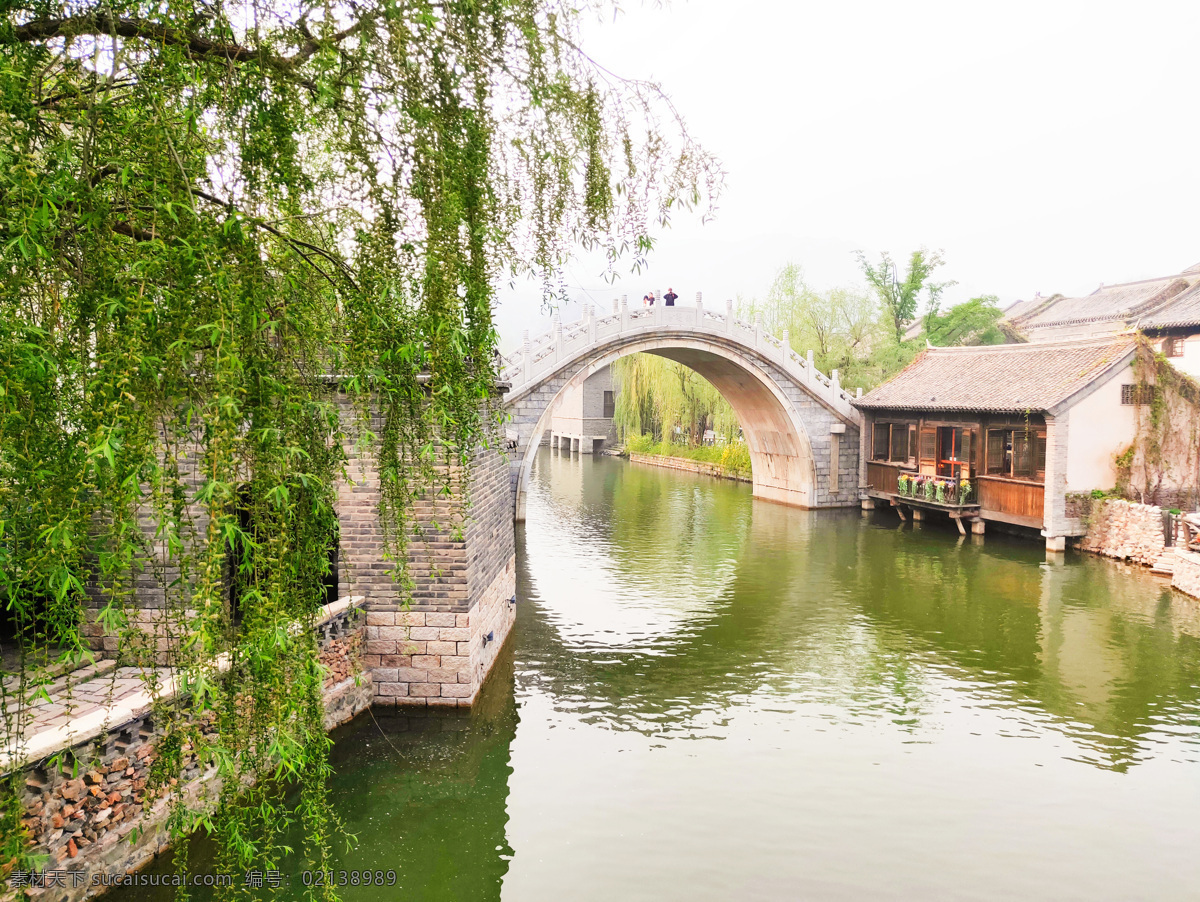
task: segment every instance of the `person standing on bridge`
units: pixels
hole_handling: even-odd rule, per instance
[[[649,307],[654,307],[655,299],[653,291],[650,291],[643,299],[644,306]]]
[[[667,292],[664,296],[664,300],[665,306],[674,306],[678,296],[673,292],[673,288],[669,287]]]

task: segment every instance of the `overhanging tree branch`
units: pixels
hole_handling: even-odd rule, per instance
[[[368,19],[364,18],[324,39],[314,37],[306,27],[302,29],[303,41],[298,52],[289,56],[280,56],[259,48],[209,39],[193,31],[140,18],[114,16],[103,10],[75,16],[37,19],[13,28],[14,40],[21,43],[44,42],[52,39],[86,36],[112,36],[150,41],[183,49],[190,57],[198,59],[216,59],[240,63],[259,62],[281,72],[292,73],[324,46],[334,46],[362,30]]]

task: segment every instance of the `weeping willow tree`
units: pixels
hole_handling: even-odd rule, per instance
[[[608,248],[610,259],[648,247],[650,229],[680,209],[713,202],[722,175],[652,85],[615,79],[578,49],[579,18],[589,5],[553,0],[331,0],[324,2],[257,0],[9,0],[0,17],[0,594],[10,623],[5,662],[21,686],[3,705],[6,748],[27,725],[29,700],[55,667],[83,659],[86,611],[119,641],[118,656],[135,659],[137,582],[153,572],[165,593],[169,664],[181,674],[187,700],[160,704],[157,785],[170,787],[188,753],[218,770],[224,790],[215,812],[176,799],[174,828],[212,827],[227,870],[277,863],[289,817],[301,820],[308,868],[322,868],[337,827],[326,799],[327,741],[322,729],[321,670],[310,625],[321,604],[335,520],[334,488],[353,442],[373,456],[382,478],[380,516],[401,582],[413,499],[465,467],[494,424],[492,284],[504,272],[539,273],[547,285],[575,242]],[[4,858],[17,861],[27,850],[11,779],[5,794]],[[353,398],[357,417],[339,416],[330,384]],[[301,803],[293,815],[278,777],[299,781]]]
[[[623,439],[650,434],[657,440],[672,441],[678,427],[687,444],[696,445],[702,441],[705,431],[709,429],[733,442],[741,427],[732,407],[710,383],[693,370],[679,363],[652,354],[639,353],[618,359],[612,366],[616,388],[614,418]]]

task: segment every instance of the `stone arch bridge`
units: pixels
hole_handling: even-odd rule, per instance
[[[735,410],[750,450],[755,497],[806,508],[849,506],[857,503],[861,419],[848,394],[840,388],[836,369],[828,378],[813,366],[811,350],[805,358],[791,349],[786,332],[781,339],[764,332],[760,322],[749,323],[734,317],[731,300],[722,312],[705,308],[699,296],[695,307],[628,308],[626,301],[615,302],[612,314],[601,317],[588,305],[581,321],[566,328],[557,320],[549,333],[532,342],[526,332],[523,347],[502,361],[500,378],[511,386],[503,403],[511,418],[508,427],[515,520],[524,520],[526,486],[540,440],[566,388],[577,385],[618,358],[636,352],[652,353],[686,365],[711,382]]]

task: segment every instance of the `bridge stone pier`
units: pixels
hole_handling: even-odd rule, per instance
[[[551,331],[532,342],[526,332],[523,347],[502,361],[501,379],[511,385],[504,404],[510,416],[508,435],[515,520],[524,520],[526,486],[539,443],[566,388],[576,386],[618,358],[636,352],[651,353],[682,363],[709,380],[734,408],[750,450],[755,497],[808,509],[857,505],[861,419],[848,394],[840,388],[836,370],[828,377],[814,368],[811,352],[802,357],[790,347],[787,334],[777,338],[764,331],[759,322],[749,323],[735,317],[729,301],[722,312],[706,309],[699,294],[695,307],[630,308],[624,299],[614,303],[612,314],[600,316],[586,306],[582,320],[566,329],[556,320]]]

